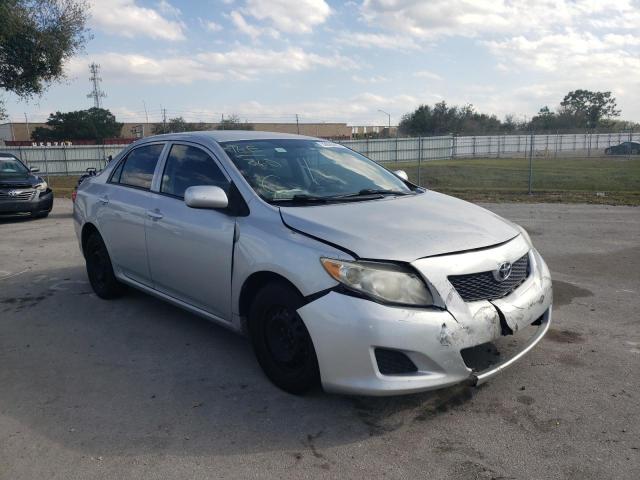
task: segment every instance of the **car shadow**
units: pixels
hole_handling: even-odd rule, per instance
[[[304,396],[292,396],[277,389],[261,373],[246,338],[132,289],[120,299],[109,301],[98,299],[92,292],[81,266],[28,273],[3,281],[0,291],[0,382],[0,412],[27,427],[67,447],[93,456],[150,453],[221,455],[278,450],[291,450],[292,456],[308,454],[321,459],[323,448],[356,442],[372,436],[383,435],[407,425],[431,420],[449,409],[461,408],[476,391],[466,386],[436,392],[400,397],[377,398],[330,395],[318,390]]]
[[[0,214],[0,225],[4,224],[17,223],[25,222],[30,221],[36,221],[40,219],[33,217],[29,214]]]

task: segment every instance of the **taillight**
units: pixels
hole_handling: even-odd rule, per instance
[[[72,192],[71,197],[73,202],[75,202],[77,195],[77,191],[75,190],[73,191]]]

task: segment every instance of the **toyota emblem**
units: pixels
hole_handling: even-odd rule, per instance
[[[512,264],[509,262],[504,262],[499,265],[498,269],[493,272],[493,276],[496,281],[501,282],[505,281],[510,277],[512,269]]]

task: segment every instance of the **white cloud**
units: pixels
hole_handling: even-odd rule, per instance
[[[232,51],[203,53],[196,55],[197,59],[205,65],[209,64],[222,67],[231,74],[240,78],[250,78],[263,73],[279,73],[295,71],[304,71],[319,67],[342,69],[352,69],[357,68],[357,64],[349,58],[340,55],[324,56],[313,53],[309,53],[297,47],[291,47],[283,51],[259,49],[253,49],[245,47],[240,47]]]
[[[612,90],[623,110],[636,118],[640,109],[640,99],[634,92],[640,91],[640,0],[477,0],[363,0],[359,10],[364,22],[392,35],[400,31],[420,42],[428,41],[434,43],[453,37],[473,39],[477,46],[494,56],[493,70],[495,78],[487,78],[486,83],[500,88],[495,92],[473,92],[462,78],[458,87],[448,91],[447,100],[454,103],[474,103],[480,110],[502,114],[515,111],[532,114],[545,104],[555,106],[569,90],[584,88],[595,90]]]
[[[353,69],[358,67],[354,61],[341,55],[323,56],[294,47],[279,51],[273,50],[240,47],[223,52],[201,52],[193,55],[179,56],[162,56],[155,58],[139,54],[125,53],[110,53],[93,55],[89,58],[73,58],[67,66],[67,72],[77,77],[86,73],[87,64],[93,61],[100,63],[103,77],[112,81],[123,82],[135,81],[150,83],[185,84],[201,80],[220,80],[227,78],[249,80],[264,74],[271,74],[308,71],[317,68]]]
[[[637,49],[640,44],[640,36],[610,34],[599,37],[592,33],[568,30],[562,33],[532,39],[522,36],[515,37],[501,41],[487,42],[487,46],[503,65],[517,68],[525,74],[534,73],[543,75],[531,90],[519,90],[516,94],[529,95],[534,94],[551,106],[557,105],[564,94],[576,88],[585,88],[595,90],[611,90],[624,107],[623,112],[636,110],[640,103],[635,92],[640,91],[640,56]]]
[[[439,75],[429,71],[423,70],[421,71],[417,71],[413,73],[413,76],[418,78],[422,78],[430,80],[442,80],[442,77]]]
[[[162,14],[170,16],[178,17],[182,13],[180,9],[176,7],[171,4],[166,0],[161,0],[158,4],[158,8]]]
[[[473,37],[481,35],[521,34],[531,32],[543,34],[559,26],[563,28],[579,24],[596,27],[606,25],[618,28],[636,28],[640,19],[637,0],[538,0],[534,2],[526,0],[408,0],[364,0],[360,9],[362,17],[370,24],[390,29],[403,31],[420,38],[437,38],[445,36],[458,36]]]
[[[205,21],[207,20],[200,19],[201,23],[202,26],[207,30],[211,32],[217,32],[222,30],[223,28],[221,25],[213,21]]]
[[[490,41],[486,43],[490,50],[505,64],[515,64],[521,68],[556,74],[563,79],[587,80],[591,78],[598,80],[602,83],[615,83],[624,79],[637,83],[640,79],[640,57],[636,48],[640,43],[640,37],[613,35],[607,35],[600,37],[588,32],[578,32],[569,30],[562,33],[532,39],[522,36],[515,37],[502,41]]]
[[[329,5],[323,0],[247,0],[243,6],[231,12],[231,19],[240,31],[254,38],[265,33],[273,35],[273,31],[287,33],[303,34],[312,32],[314,27],[325,22],[331,13]],[[245,19],[250,16],[261,22],[269,24],[272,28],[261,27],[251,24]]]
[[[385,49],[398,50],[409,50],[419,48],[415,40],[409,36],[392,34],[373,33],[347,32],[338,35],[337,40],[341,43],[352,47]]]
[[[374,75],[367,77],[358,75],[354,75],[350,78],[356,83],[363,84],[374,84],[385,83],[391,81],[387,77],[380,75]]]
[[[91,25],[110,34],[127,37],[146,36],[152,38],[173,41],[185,39],[182,22],[165,18],[167,9],[172,9],[170,15],[175,16],[178,10],[171,6],[168,2],[164,1],[159,4],[158,10],[152,8],[138,6],[135,0],[90,0],[91,12]]]
[[[233,10],[229,15],[232,22],[238,31],[249,36],[254,40],[255,40],[262,35],[267,34],[273,38],[278,38],[279,34],[276,30],[268,27],[261,27],[248,23],[242,14],[238,11]]]

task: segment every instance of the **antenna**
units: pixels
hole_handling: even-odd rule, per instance
[[[100,65],[93,63],[89,66],[91,75],[90,80],[92,82],[93,88],[91,93],[87,94],[87,98],[93,98],[94,104],[94,108],[101,108],[101,99],[106,97],[106,95],[100,88],[100,83],[102,79],[99,75]]]

